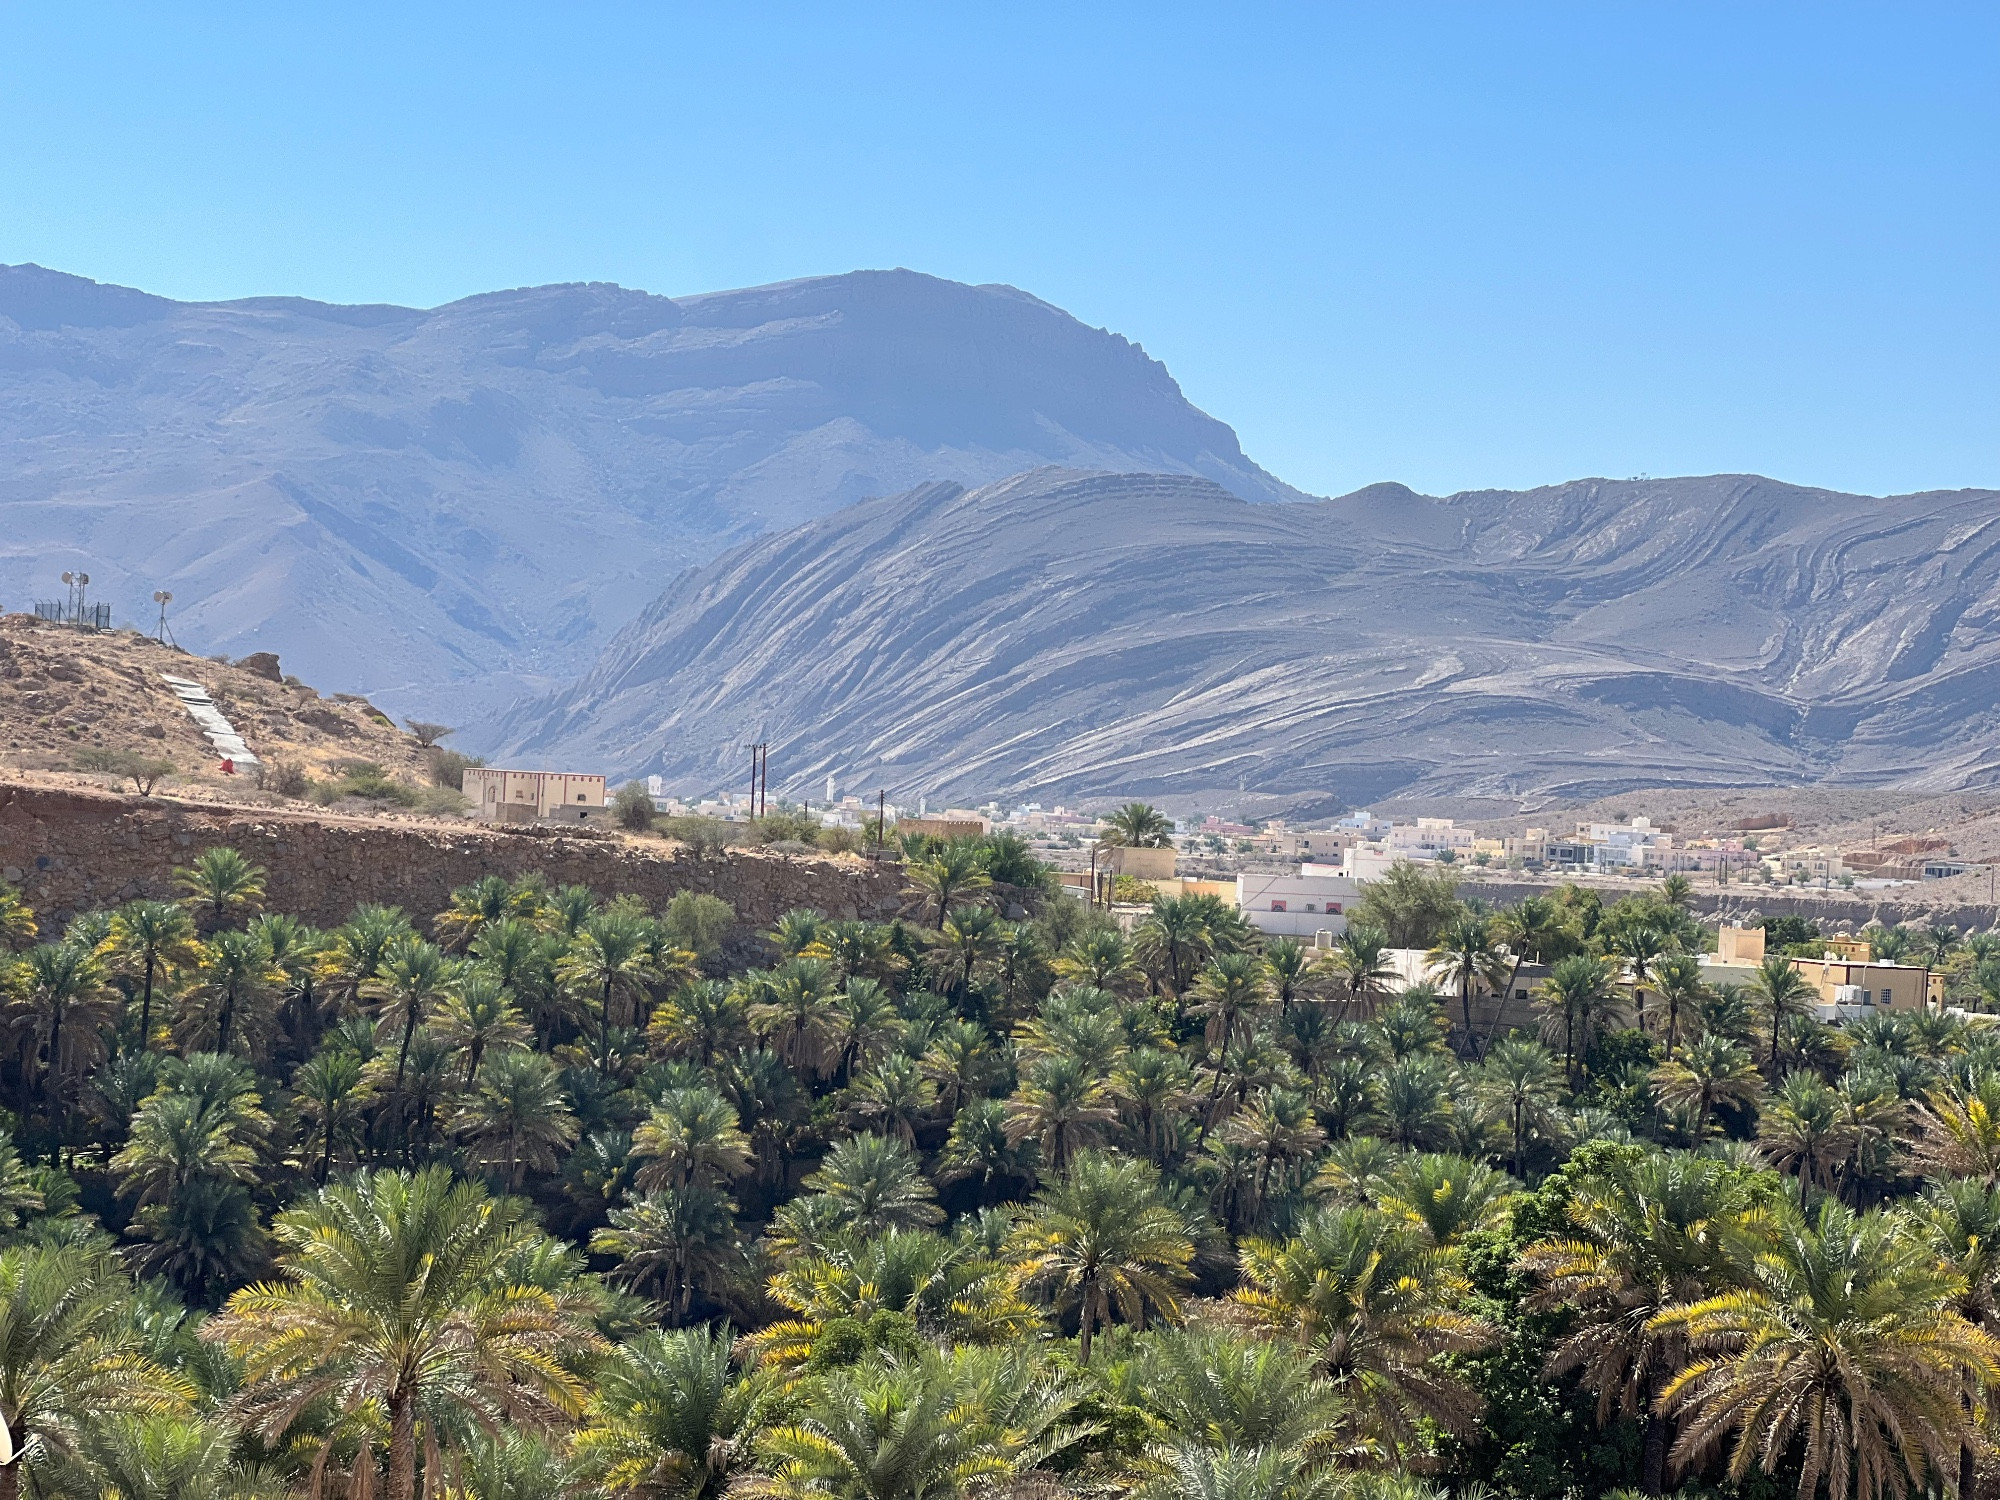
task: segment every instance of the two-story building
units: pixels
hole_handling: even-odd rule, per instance
[[[575,821],[602,821],[606,814],[606,781],[602,775],[514,770],[473,766],[464,772],[461,790],[473,804],[474,815],[481,820],[494,822]]]

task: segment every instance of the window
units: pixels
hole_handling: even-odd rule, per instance
[[[579,792],[576,799],[579,803],[586,802],[586,794]]]
[[[1287,909],[1287,903],[1283,900],[1272,900],[1270,910],[1274,912],[1285,912]]]
[[[1343,910],[1343,906],[1341,903],[1329,902],[1326,907],[1327,914],[1342,914]]]
[[[1310,902],[1306,902],[1303,910],[1308,913],[1314,913],[1318,910],[1316,903]]]

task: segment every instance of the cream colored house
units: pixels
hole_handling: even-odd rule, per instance
[[[585,821],[604,818],[606,806],[606,781],[602,775],[513,770],[473,766],[465,771],[461,791],[474,805],[474,816],[486,822],[528,822],[550,819]]]

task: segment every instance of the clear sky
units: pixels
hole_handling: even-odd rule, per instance
[[[890,6],[364,5],[0,3],[0,260],[38,263],[187,299],[278,293],[427,305],[495,287],[594,278],[673,295],[879,265],[1016,285],[1140,342],[1270,470],[1318,494],[1394,478],[1431,492],[1610,476],[1740,470],[1870,492],[2000,483],[2000,7],[1935,4],[1537,4]]]

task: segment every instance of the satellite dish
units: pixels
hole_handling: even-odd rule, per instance
[[[156,591],[153,596],[154,601],[163,604],[170,603],[174,595],[169,591]]]
[[[90,575],[87,573],[79,573],[75,581],[80,585],[87,585],[90,581]]]
[[[61,580],[66,584],[71,584],[75,582],[75,575],[70,571],[64,571],[61,575]]]

